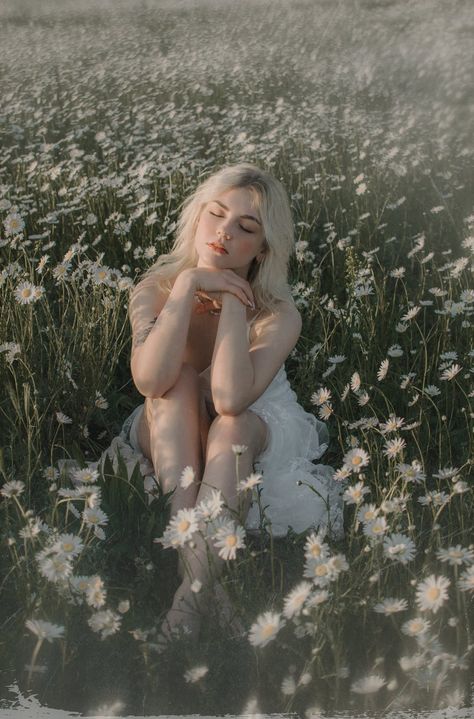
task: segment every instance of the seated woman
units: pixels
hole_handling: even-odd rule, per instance
[[[285,375],[284,362],[298,341],[302,323],[288,285],[288,261],[294,246],[293,226],[288,198],[280,182],[250,163],[224,167],[204,181],[184,203],[172,252],[161,256],[130,294],[129,313],[133,335],[131,369],[134,383],[145,400],[124,423],[122,437],[148,462],[164,493],[174,489],[170,507],[172,517],[185,508],[192,508],[219,490],[228,509],[239,514],[247,529],[258,529],[261,515],[257,503],[251,505],[251,492],[237,493],[236,452],[238,456],[240,480],[256,471],[262,475],[261,501],[275,536],[285,535],[290,525],[296,532],[319,526],[338,535],[342,532],[342,504],[332,468],[312,463],[327,449],[328,433],[325,425],[299,405]],[[161,630],[166,638],[183,623],[196,634],[210,585],[209,552],[214,556],[214,578],[225,562],[197,531],[192,546],[181,547],[179,569],[182,581]],[[179,481],[185,467],[191,467],[196,478],[186,486]],[[197,582],[201,592],[193,592]]]

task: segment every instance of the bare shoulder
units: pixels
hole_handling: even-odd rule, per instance
[[[264,312],[256,318],[253,328],[255,340],[259,339],[268,334],[284,336],[294,340],[295,345],[301,332],[302,324],[301,314],[295,304],[289,301],[280,301],[274,312]]]

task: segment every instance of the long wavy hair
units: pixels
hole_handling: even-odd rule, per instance
[[[237,188],[248,188],[252,193],[255,205],[261,217],[265,240],[263,257],[260,262],[254,259],[248,273],[247,280],[251,286],[257,305],[261,311],[274,312],[279,301],[293,302],[288,280],[288,268],[290,256],[294,250],[294,229],[288,197],[281,183],[271,175],[253,164],[241,163],[223,167],[203,181],[183,203],[177,225],[176,235],[171,251],[161,255],[155,263],[145,272],[143,279],[153,277],[162,289],[171,291],[173,281],[184,269],[197,266],[199,257],[195,249],[194,242],[195,233],[201,212],[207,203],[226,191]]]

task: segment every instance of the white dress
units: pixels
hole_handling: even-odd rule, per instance
[[[334,470],[330,466],[313,462],[321,457],[327,448],[330,437],[325,424],[303,409],[289,383],[283,364],[266,390],[248,409],[254,412],[266,422],[269,432],[266,448],[254,461],[254,471],[262,475],[260,502],[256,501],[257,491],[254,487],[254,498],[245,523],[246,530],[258,530],[261,523],[259,503],[271,525],[271,533],[277,537],[286,536],[289,526],[297,533],[313,528],[325,528],[333,539],[343,538],[343,504],[341,486],[332,478]],[[120,434],[102,456],[107,454],[113,461],[118,449],[131,473],[138,460],[145,482],[145,489],[151,489],[156,482],[153,466],[142,453],[138,441],[137,428],[145,404],[141,404],[125,419]]]

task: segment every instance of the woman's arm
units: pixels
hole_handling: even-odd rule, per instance
[[[286,305],[277,313],[268,318],[261,332],[250,349],[247,337],[246,310],[233,296],[227,294],[223,294],[222,307],[211,366],[211,387],[215,410],[222,415],[236,415],[241,413],[257,399],[266,389],[298,341],[302,326],[300,313],[295,306]]]
[[[163,396],[177,381],[181,368],[185,351],[193,305],[195,286],[192,276],[184,270],[177,278],[169,295],[165,295],[158,290],[156,283],[152,278],[147,278],[134,289],[131,295],[129,310],[129,315],[132,328],[132,344],[131,367],[132,376],[137,389],[143,396],[155,398]]]

